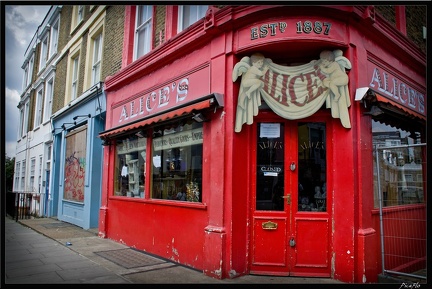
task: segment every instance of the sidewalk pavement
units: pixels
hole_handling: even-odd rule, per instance
[[[5,220],[5,250],[4,267],[5,277],[4,284],[74,284],[78,283],[93,284],[128,284],[132,283],[143,284],[310,284],[346,284],[329,278],[311,278],[246,275],[231,279],[220,280],[205,275],[200,271],[136,250],[125,245],[106,238],[97,237],[97,230],[85,230],[75,225],[60,221],[54,218],[38,218],[24,219],[16,221],[6,215]]]

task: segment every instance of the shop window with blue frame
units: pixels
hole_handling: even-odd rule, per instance
[[[203,125],[194,121],[179,123],[157,127],[153,130],[151,166],[151,185],[150,187],[152,199],[160,199],[190,202],[202,202],[202,164],[203,142]]]

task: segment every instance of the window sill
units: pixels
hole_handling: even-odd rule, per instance
[[[207,205],[205,203],[191,202],[174,200],[154,199],[148,199],[138,198],[119,196],[110,196],[109,199],[112,200],[121,201],[136,202],[149,204],[167,206],[171,206],[189,208],[205,210],[207,209]]]

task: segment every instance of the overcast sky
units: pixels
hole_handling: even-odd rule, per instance
[[[22,93],[22,88],[23,70],[21,67],[24,62],[24,55],[27,48],[38,27],[46,16],[50,6],[22,5],[17,6],[13,5],[4,5],[5,13],[4,17],[5,37],[4,41],[5,55],[5,126],[5,152],[8,157],[15,157],[15,153],[17,141],[19,118],[19,111],[17,107]]]

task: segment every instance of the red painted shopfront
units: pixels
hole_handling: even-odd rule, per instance
[[[387,26],[378,25],[365,7],[307,7],[239,6],[208,10],[206,17],[138,60],[130,62],[131,41],[125,38],[123,67],[119,73],[104,80],[107,99],[106,130],[100,136],[104,141],[103,194],[100,212],[99,235],[194,268],[216,278],[232,278],[246,274],[329,277],[346,282],[376,282],[380,269],[379,223],[374,205],[373,156],[371,118],[365,101],[373,94],[376,102],[389,104],[412,117],[413,124],[420,124],[423,138],[426,112],[425,62],[416,50],[406,51],[409,43]],[[409,88],[410,93],[397,93],[388,85],[391,78],[393,84]],[[127,8],[127,19],[133,19],[133,10]],[[337,62],[336,73],[330,68]],[[125,23],[125,32],[131,24]],[[324,51],[331,55],[328,61]]]

